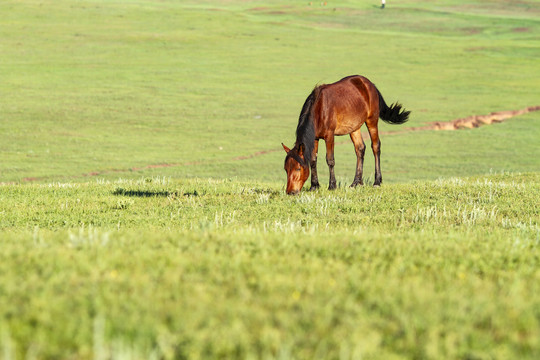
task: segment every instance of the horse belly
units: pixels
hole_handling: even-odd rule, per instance
[[[337,120],[336,128],[334,132],[335,135],[346,135],[351,133],[359,129],[363,123],[364,121],[360,119],[357,114],[356,118],[350,116],[346,117],[342,117],[342,118]]]

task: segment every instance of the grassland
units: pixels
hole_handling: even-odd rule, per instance
[[[279,185],[233,181],[155,179],[1,186],[0,199],[5,206],[0,222],[2,233],[0,296],[4,353],[49,358],[340,358],[480,358],[535,358],[539,353],[540,323],[539,216],[537,202],[540,195],[539,174],[503,174],[486,177],[388,185],[376,190],[368,187],[286,196]]]
[[[2,71],[0,115],[0,174],[2,182],[36,179],[40,181],[83,179],[85,174],[98,173],[107,178],[147,176],[147,165],[178,165],[151,174],[179,177],[229,177],[283,181],[280,171],[283,156],[276,151],[238,165],[233,159],[263,151],[279,150],[281,141],[291,145],[301,104],[316,83],[331,82],[349,74],[363,73],[375,82],[388,101],[400,101],[413,112],[409,127],[481,113],[538,105],[539,53],[538,1],[511,4],[501,1],[479,2],[440,1],[434,2],[401,1],[381,11],[372,4],[353,1],[332,2],[324,7],[284,1],[211,2],[207,3],[177,2],[37,1],[6,1],[2,3]],[[538,158],[538,148],[531,146],[530,138],[538,136],[538,114],[528,116],[520,130],[475,130],[474,141],[469,134],[437,136],[431,133],[410,135],[405,147],[399,140],[382,139],[384,168],[402,175],[397,178],[385,175],[385,182],[418,180],[418,173],[407,166],[420,152],[427,158],[413,160],[419,167],[439,166],[437,171],[427,170],[419,177],[464,176],[495,171],[538,171],[538,162],[531,164],[531,158]],[[338,151],[349,171],[347,176],[352,177],[353,152],[351,147]],[[496,154],[474,157],[495,145]],[[483,139],[497,137],[488,147]],[[383,132],[398,129],[383,124]],[[463,161],[475,166],[454,166]]]
[[[540,111],[498,124],[454,132],[408,131],[411,127],[467,116],[540,105],[540,1],[391,1],[383,12],[377,2],[331,1],[326,4],[288,1],[61,1],[6,0],[0,4],[0,239],[0,359],[536,359],[540,357],[540,146]],[[383,187],[349,189],[356,159],[348,138],[338,138],[335,167],[340,189],[286,197],[281,142],[292,145],[300,105],[314,85],[359,72],[373,80],[389,102],[399,100],[413,113],[410,122],[400,128],[381,124]],[[374,162],[368,150],[366,169],[369,184]],[[325,164],[320,164],[321,182],[328,178]]]

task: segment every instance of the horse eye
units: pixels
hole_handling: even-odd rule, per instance
[[[301,170],[301,168],[296,169],[297,172],[300,172]]]

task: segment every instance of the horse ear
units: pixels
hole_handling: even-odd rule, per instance
[[[305,146],[303,143],[298,146],[298,155],[302,157],[303,157],[305,150]]]
[[[286,152],[287,153],[291,152],[290,151],[290,149],[282,143],[281,144]]]

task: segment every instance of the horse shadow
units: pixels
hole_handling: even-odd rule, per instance
[[[117,188],[113,193],[113,195],[119,196],[136,197],[140,197],[144,198],[149,197],[176,197],[181,195],[184,196],[199,196],[199,194],[196,190],[189,192],[185,192],[179,193],[178,191],[146,190],[128,190],[121,188]]]

